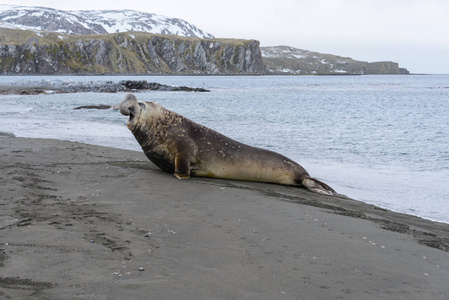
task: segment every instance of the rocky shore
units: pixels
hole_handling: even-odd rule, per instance
[[[154,82],[148,82],[144,80],[123,80],[116,83],[109,81],[72,82],[67,82],[58,80],[50,82],[44,80],[37,82],[30,82],[25,85],[16,85],[0,86],[0,94],[9,94],[32,95],[52,93],[66,93],[89,92],[99,92],[110,93],[123,92],[156,91],[175,91],[198,92],[209,92],[209,90],[202,88],[197,88],[182,86],[170,86]]]

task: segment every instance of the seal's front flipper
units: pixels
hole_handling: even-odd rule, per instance
[[[175,159],[175,169],[174,176],[179,179],[184,180],[182,179],[190,179],[190,161],[187,159],[181,156],[176,156]]]
[[[333,195],[338,195],[338,193],[336,192],[330,187],[326,184],[314,178],[308,177],[304,177],[306,178],[302,179],[301,184],[307,189],[313,192],[320,194],[332,196]]]

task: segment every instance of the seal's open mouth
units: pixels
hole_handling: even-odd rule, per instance
[[[127,124],[131,124],[133,121],[135,117],[135,107],[133,106],[129,106],[128,109],[129,115],[129,119]]]
[[[130,112],[128,123],[131,123],[133,120],[135,116],[134,114]]]

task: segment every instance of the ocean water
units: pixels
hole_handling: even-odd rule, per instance
[[[160,102],[163,106],[239,141],[281,153],[297,161],[313,176],[327,183],[340,193],[356,199],[396,211],[415,215],[432,220],[449,223],[449,76],[441,75],[419,76],[395,76],[128,76],[0,76],[0,85],[17,84],[63,84],[76,82],[119,81],[124,79],[143,80],[170,85],[182,85],[210,89],[211,93],[177,92],[144,92],[136,94],[140,100]],[[140,151],[140,147],[125,125],[128,118],[113,110],[73,110],[77,106],[95,104],[118,104],[126,94],[90,93],[38,95],[34,96],[0,95],[0,131],[12,132],[20,137],[52,138]]]

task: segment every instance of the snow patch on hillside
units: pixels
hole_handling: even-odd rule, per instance
[[[181,19],[167,17],[150,13],[131,10],[101,10],[97,11],[91,10],[65,11],[42,7],[29,7],[13,5],[0,4],[0,23],[0,27],[26,30],[41,31],[50,31],[68,34],[98,34],[122,32],[135,31],[171,35],[175,35],[208,39],[215,38],[212,35]]]

